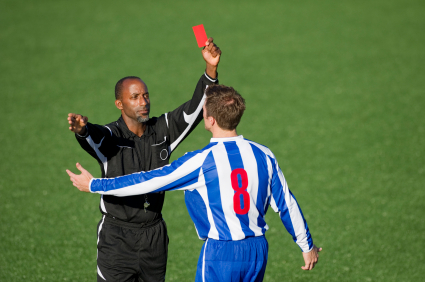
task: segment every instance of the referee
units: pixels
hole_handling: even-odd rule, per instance
[[[149,118],[150,100],[147,85],[138,77],[131,76],[118,80],[115,89],[115,105],[121,112],[121,117],[116,121],[104,126],[88,123],[88,117],[72,113],[68,114],[69,129],[74,132],[77,140],[83,149],[99,162],[103,178],[111,178],[141,171],[147,171],[167,165],[172,152],[202,120],[202,108],[205,98],[204,91],[209,85],[218,83],[217,76],[217,67],[220,60],[221,50],[213,43],[213,39],[209,38],[202,52],[203,57],[206,62],[206,70],[197,83],[192,99],[174,110],[157,117]],[[165,280],[168,246],[167,229],[161,213],[164,200],[164,192],[123,197],[101,195],[99,206],[102,216],[97,229],[97,281],[139,281],[152,282]]]

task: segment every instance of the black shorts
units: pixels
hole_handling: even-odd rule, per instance
[[[104,215],[98,225],[97,281],[123,281],[154,282],[165,281],[165,278],[169,239],[168,238],[166,225],[162,218],[151,223],[143,225],[132,224],[124,222],[105,216]]]

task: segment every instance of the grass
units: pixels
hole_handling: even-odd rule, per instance
[[[270,229],[267,233],[270,249],[265,281],[420,281],[425,273],[423,252],[425,181],[425,124],[422,111],[425,107],[424,50],[425,4],[421,1],[307,1],[294,3],[278,1],[218,1],[211,3],[196,1],[128,1],[124,4],[113,1],[94,2],[82,1],[0,1],[0,98],[0,157],[0,281],[94,281],[96,273],[96,225],[99,219],[98,196],[79,193],[70,183],[65,171],[79,161],[89,170],[100,175],[97,163],[82,151],[67,128],[67,112],[84,113],[94,123],[108,123],[120,115],[113,105],[113,87],[119,78],[129,75],[140,75],[150,87],[153,114],[158,115],[177,106],[190,96],[195,83],[203,71],[204,64],[190,26],[203,23],[209,36],[213,36],[223,52],[219,70],[221,83],[234,86],[247,99],[247,110],[238,131],[246,137],[268,146],[276,155],[290,187],[299,202],[308,221],[315,242],[324,248],[316,269],[310,273],[301,271],[302,255],[272,210],[267,216]],[[193,281],[201,245],[184,205],[183,192],[167,193],[163,213],[169,229],[170,249],[166,281]],[[199,126],[174,154],[173,159],[208,143],[209,135]]]

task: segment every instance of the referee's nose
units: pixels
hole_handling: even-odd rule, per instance
[[[143,95],[139,95],[138,99],[139,97],[138,102],[139,106],[146,106],[150,104],[149,98],[147,98]]]

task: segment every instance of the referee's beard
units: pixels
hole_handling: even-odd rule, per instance
[[[149,120],[150,106],[148,103],[147,105],[143,106],[142,105],[139,109],[138,107],[135,112],[136,112],[137,120],[140,123],[144,123],[148,121]],[[143,113],[140,113],[141,112]]]
[[[143,117],[142,116],[138,116],[137,119],[138,122],[141,123],[147,122],[149,120],[149,116]]]

